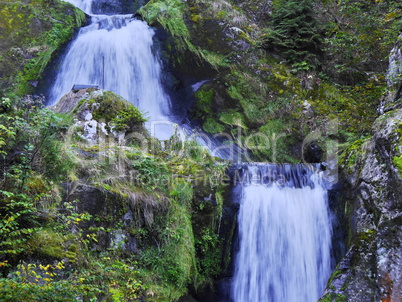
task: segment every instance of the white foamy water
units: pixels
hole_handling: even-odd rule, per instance
[[[272,185],[251,184],[242,188],[241,204],[238,218],[240,249],[237,255],[234,280],[232,286],[232,297],[235,302],[252,302],[256,301],[273,302],[316,302],[321,296],[331,272],[331,255],[330,257],[332,227],[328,208],[326,191],[319,183],[318,174],[311,175],[314,188],[306,186],[300,188]],[[252,174],[258,170],[253,167]]]
[[[88,14],[91,14],[91,8],[93,0],[71,0],[67,1],[65,0],[63,1],[68,2],[79,8],[83,11]]]
[[[54,104],[76,84],[83,85],[97,85],[105,90],[109,90],[123,97],[138,107],[149,119],[148,127],[152,123],[158,126],[157,133],[152,133],[161,139],[168,139],[173,132],[169,117],[170,109],[170,99],[164,91],[160,81],[161,73],[161,67],[158,60],[153,54],[152,49],[154,32],[145,22],[133,19],[131,15],[91,15],[91,24],[81,29],[78,35],[71,45],[62,63],[50,92],[50,105]],[[90,13],[91,1],[70,0],[69,1]]]

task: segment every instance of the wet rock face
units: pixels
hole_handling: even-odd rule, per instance
[[[400,216],[383,224],[378,233],[377,250],[377,283],[380,289],[380,295],[381,301],[402,301],[402,237],[402,217]]]
[[[315,142],[313,142],[311,143],[305,147],[304,152],[303,158],[304,158],[306,162],[311,163],[317,163],[322,162],[323,152],[322,148]]]
[[[338,265],[330,280],[325,294],[321,301],[338,301],[331,298],[342,299],[348,301],[386,301],[391,302],[402,301],[402,187],[401,168],[399,162],[401,156],[402,136],[402,110],[398,109],[381,116],[376,120],[372,131],[373,135],[371,139],[365,141],[357,150],[353,150],[342,166],[345,181],[344,190],[350,191],[346,203],[346,209],[349,220],[349,251]]]
[[[117,14],[128,14],[136,12],[141,6],[145,5],[149,1],[143,0],[137,0],[133,1],[127,0],[101,0],[93,3],[91,9],[94,14],[106,14],[110,15]]]
[[[386,78],[389,90],[388,94],[381,100],[378,110],[382,114],[385,112],[396,109],[402,107],[402,85],[401,87],[402,79],[402,46],[400,41],[398,41],[395,46],[392,50],[389,57],[389,63],[388,72]],[[398,37],[402,40],[402,35]]]

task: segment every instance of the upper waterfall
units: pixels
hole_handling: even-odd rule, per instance
[[[161,66],[157,58],[152,51],[154,31],[145,22],[132,18],[132,15],[91,15],[91,24],[80,29],[77,37],[71,44],[62,62],[53,85],[49,94],[49,105],[54,104],[76,84],[95,85],[120,95],[141,109],[141,110],[153,125],[159,126],[158,131],[155,135],[162,139],[168,139],[172,133],[171,125],[163,126],[170,123],[169,111],[170,97],[165,93],[160,80],[161,76]],[[91,1],[70,1],[90,13]]]
[[[93,0],[63,0],[70,3],[77,7],[83,11],[88,14],[91,14],[92,12],[92,6]]]

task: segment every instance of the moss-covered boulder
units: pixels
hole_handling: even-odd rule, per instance
[[[31,1],[4,1],[0,3],[0,13],[2,17],[0,23],[0,38],[1,42],[0,49],[0,90],[4,93],[12,93],[20,96],[33,92],[46,66],[62,46],[71,39],[76,29],[86,23],[86,18],[83,12],[66,2],[57,0],[33,0]]]
[[[98,143],[103,135],[105,137],[110,136],[137,136],[145,140],[148,135],[143,124],[146,120],[138,109],[132,104],[121,97],[109,91],[105,91],[95,88],[72,90],[60,99],[52,108],[55,112],[62,113],[67,113],[73,115],[77,120],[76,126],[82,129],[82,137],[93,143]]]

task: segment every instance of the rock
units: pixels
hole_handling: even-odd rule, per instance
[[[304,152],[303,157],[307,163],[317,163],[322,162],[322,158],[323,152],[322,148],[315,142],[312,142],[306,146],[305,147],[303,151]]]
[[[66,197],[65,198],[65,202],[72,202],[77,199],[76,207],[78,212],[82,213],[86,212],[92,215],[100,218],[99,220],[102,226],[106,228],[111,227],[116,223],[115,218],[121,216],[121,211],[127,212],[127,202],[119,195],[103,189],[83,184],[64,185],[64,186],[69,189]]]
[[[72,113],[77,120],[74,126],[82,129],[80,136],[87,141],[90,145],[101,144],[105,137],[111,135],[109,142],[116,141],[121,145],[126,137],[135,137],[139,139],[149,136],[143,125],[144,120],[141,114],[135,106],[117,95],[109,91],[104,91],[95,87],[74,89],[62,97],[51,109],[58,113]],[[119,114],[123,114],[126,118],[124,123],[120,125],[123,129],[117,131],[114,122]]]
[[[402,73],[402,58],[400,41],[398,41],[394,48],[391,51],[389,58],[389,65],[388,72],[386,78],[388,87],[391,87],[399,84],[401,81],[400,77]],[[402,39],[402,35],[400,35],[398,39]]]
[[[389,65],[387,74],[386,79],[389,90],[386,96],[382,99],[378,108],[379,113],[382,114],[388,111],[396,109],[401,108],[402,88],[401,84],[402,78],[402,60],[401,45],[400,41],[402,38],[401,34],[398,39],[399,39],[395,46],[392,50],[390,54],[389,61]]]
[[[181,297],[178,302],[197,302],[197,300],[195,300],[191,295],[187,295],[182,297]]]
[[[91,93],[95,91],[98,91],[96,95],[100,95],[99,94],[101,91],[91,89],[81,89],[73,91],[74,90],[72,90],[61,98],[55,105],[51,107],[52,110],[58,113],[69,113],[73,111],[82,99],[83,100],[89,100],[91,97]]]
[[[136,227],[136,222],[129,207],[128,200],[119,194],[113,193],[107,190],[83,184],[76,183],[72,184],[65,184],[66,191],[65,202],[74,202],[78,213],[89,213],[92,217],[90,221],[82,221],[79,227],[88,232],[96,232],[98,242],[93,247],[93,249],[103,250],[112,249],[124,251],[129,253],[138,251],[136,238],[130,234],[130,230]]]
[[[321,301],[335,297],[342,297],[348,301],[388,301],[393,302],[402,301],[402,193],[402,180],[397,159],[401,157],[402,132],[402,108],[380,116],[376,121],[372,129],[372,138],[360,143],[360,148],[350,148],[341,167],[344,181],[344,190],[350,193],[345,194],[346,202],[346,212],[349,218],[349,250],[346,255],[338,265],[328,284],[326,292]]]

